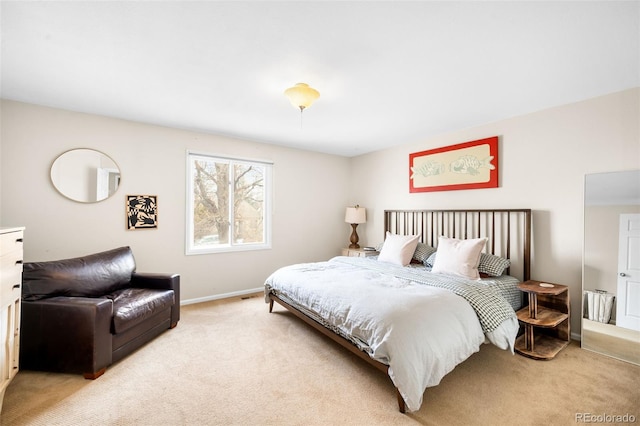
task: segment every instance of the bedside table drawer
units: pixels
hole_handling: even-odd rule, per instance
[[[344,248],[343,247],[341,256],[358,257],[362,257],[375,256],[379,254],[379,252],[377,251],[365,250],[361,248],[357,249]]]

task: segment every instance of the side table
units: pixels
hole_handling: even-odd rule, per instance
[[[517,313],[518,320],[524,324],[525,333],[516,340],[515,351],[522,355],[535,359],[544,360],[552,359],[565,347],[570,343],[570,305],[569,290],[567,286],[558,284],[530,280],[519,284],[519,289],[528,294],[529,305],[521,309]]]

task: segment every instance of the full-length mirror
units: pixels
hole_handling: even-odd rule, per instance
[[[582,347],[629,362],[640,365],[640,170],[607,173],[589,174],[585,176],[584,219],[583,290]]]
[[[91,149],[74,149],[61,154],[53,163],[51,169],[51,180],[56,189],[64,196],[75,201],[89,203],[103,200],[114,194],[120,185],[120,171],[116,163],[108,156],[98,151]]]

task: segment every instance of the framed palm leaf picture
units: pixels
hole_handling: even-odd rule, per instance
[[[153,229],[158,227],[158,211],[157,196],[153,195],[126,195],[126,202],[127,229],[131,230],[140,229]]]

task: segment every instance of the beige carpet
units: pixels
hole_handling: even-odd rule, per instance
[[[487,345],[445,377],[439,386],[427,389],[421,411],[404,415],[398,412],[395,392],[388,377],[316,332],[278,306],[270,315],[261,295],[244,300],[239,298],[184,307],[180,324],[107,370],[105,375],[92,382],[75,375],[20,371],[7,390],[0,422],[3,426],[18,425],[499,425],[576,425],[576,415],[632,415],[640,423],[640,367],[582,350],[575,342],[550,361],[534,361]]]

